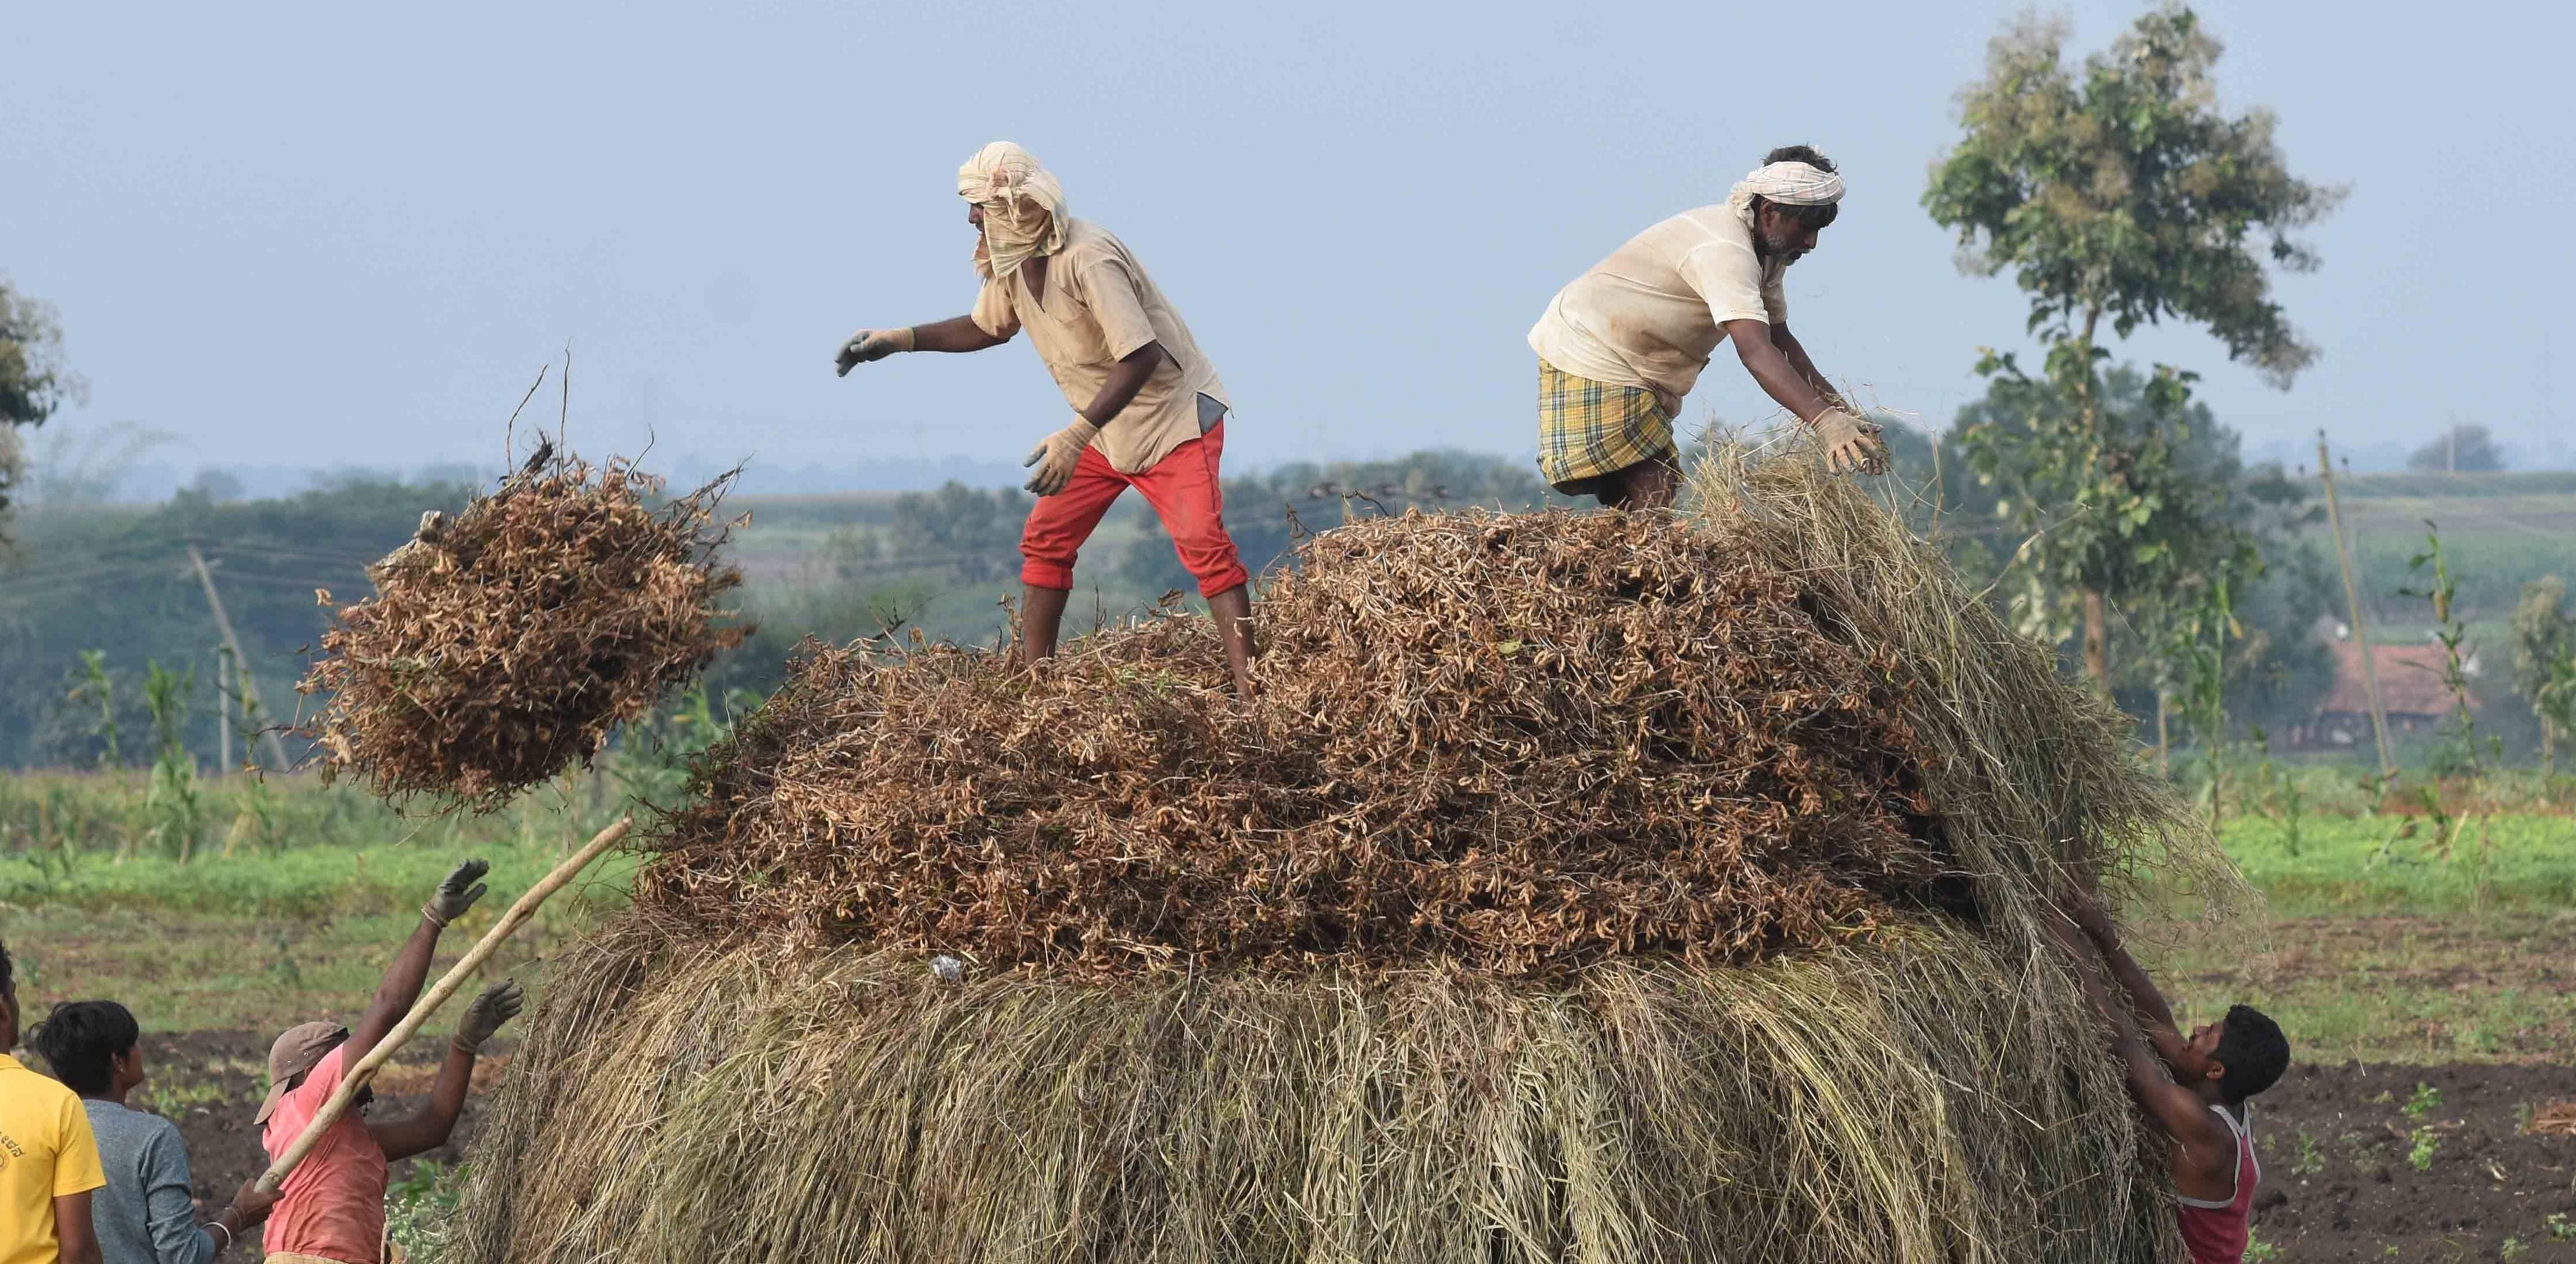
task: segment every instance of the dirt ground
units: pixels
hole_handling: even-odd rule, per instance
[[[2275,1088],[2257,1099],[2254,1120],[2264,1181],[2257,1201],[2255,1261],[2576,1261],[2576,1137],[2527,1135],[2529,1113],[2576,1096],[2576,1067],[2521,1065],[2345,1065],[2295,1066]]]
[[[2257,1100],[2255,1119],[2263,1179],[2256,1221],[2255,1261],[2492,1261],[2576,1264],[2576,1137],[2528,1135],[2523,1128],[2531,1113],[2576,1096],[2576,1067],[2512,1065],[2376,1066],[2294,1066],[2281,1083]],[[149,1037],[156,1077],[139,1102],[177,1118],[190,1151],[198,1194],[217,1206],[263,1166],[257,1133],[248,1120],[260,1094],[267,1035],[245,1031]],[[435,1068],[398,1061],[388,1071],[387,1094],[376,1110],[398,1113],[419,1107]],[[456,1143],[428,1159],[455,1162],[502,1059],[487,1058]]]

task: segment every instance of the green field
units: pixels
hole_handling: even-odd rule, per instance
[[[266,789],[281,837],[272,845],[206,843],[185,862],[153,849],[142,778],[55,774],[0,777],[0,929],[19,958],[30,1004],[101,994],[127,1000],[155,1031],[255,1030],[358,1003],[425,892],[461,857],[489,858],[496,893],[521,890],[614,813],[621,784],[614,769],[570,778],[492,817],[398,815],[353,789],[289,780]],[[2205,1016],[2238,999],[2273,1011],[2297,1036],[2303,1059],[2437,1062],[2550,1060],[2576,1036],[2576,816],[2548,805],[2572,787],[2523,777],[2490,797],[2513,809],[2458,811],[2446,855],[2431,819],[2376,812],[2342,780],[2319,771],[2313,801],[2342,809],[2290,817],[2239,803],[2223,821],[2221,841],[2264,901],[2258,914],[2227,925],[2141,914],[2137,934],[2182,1006]],[[521,970],[622,902],[637,860],[613,855],[523,936],[502,965]],[[220,819],[260,790],[239,779],[209,784],[210,818]]]

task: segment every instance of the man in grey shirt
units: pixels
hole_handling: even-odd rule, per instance
[[[138,1023],[124,1007],[108,1000],[61,1004],[31,1035],[28,1043],[46,1058],[58,1079],[83,1098],[107,1181],[93,1200],[92,1216],[104,1264],[207,1264],[268,1213],[275,1196],[258,1192],[255,1179],[243,1185],[230,1206],[202,1225],[196,1220],[187,1156],[178,1127],[166,1118],[127,1107],[127,1097],[146,1077]]]

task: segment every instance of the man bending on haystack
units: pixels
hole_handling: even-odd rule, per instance
[[[507,980],[487,986],[469,1006],[437,1075],[427,1109],[408,1119],[379,1121],[363,1118],[374,1092],[365,1088],[350,1111],[340,1116],[284,1183],[263,1237],[266,1264],[378,1264],[387,1256],[385,1205],[390,1163],[438,1148],[447,1143],[457,1123],[481,1044],[520,1009],[524,998],[518,984]],[[380,1043],[410,1011],[422,988],[441,932],[487,891],[479,881],[489,866],[476,859],[458,867],[439,885],[354,1029],[319,1021],[292,1027],[275,1041],[269,1058],[271,1087],[254,1120],[263,1127],[262,1145],[272,1162],[288,1149],[334,1093],[346,1072]]]
[[[1876,428],[1851,413],[1788,327],[1782,279],[1785,269],[1816,247],[1819,232],[1835,220],[1844,187],[1832,163],[1807,145],[1771,150],[1763,165],[1733,187],[1725,203],[1682,213],[1647,229],[1558,293],[1527,338],[1539,358],[1539,464],[1543,477],[1561,492],[1624,508],[1663,508],[1675,502],[1680,474],[1673,424],[1681,403],[1721,341],[1731,342],[1742,364],[1771,398],[1811,428],[1833,468],[1879,473],[1885,466]]]
[[[1070,216],[1060,184],[1028,152],[1009,142],[994,142],[960,167],[958,189],[981,236],[972,256],[983,285],[971,314],[908,328],[859,330],[840,347],[835,360],[839,374],[899,351],[971,352],[1002,345],[1023,329],[1076,413],[1075,421],[1046,438],[1023,463],[1037,468],[1025,487],[1040,497],[1024,527],[1020,644],[1029,661],[1053,655],[1078,552],[1118,495],[1132,485],[1152,504],[1211,610],[1240,697],[1251,697],[1248,575],[1223,524],[1219,467],[1228,403],[1216,372],[1170,304],[1125,245],[1105,228]]]
[[[2058,897],[2064,917],[2049,919],[2100,1018],[2110,1031],[2133,1095],[2174,1142],[2172,1169],[2181,1232],[2191,1264],[2240,1264],[2251,1239],[2250,1217],[2260,1176],[2247,1101],[2276,1082],[2289,1065],[2289,1044],[2275,1021],[2247,1005],[2233,1005],[2221,1022],[2203,1025],[2185,1039],[2165,998],[2118,938],[2115,928],[2096,902],[2071,888]],[[2106,967],[2126,997],[2117,1002],[2103,976]]]

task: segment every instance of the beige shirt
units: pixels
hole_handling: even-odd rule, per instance
[[[1225,389],[1178,315],[1123,243],[1093,222],[1073,220],[1062,248],[1049,257],[1043,302],[1031,294],[1018,268],[985,282],[972,313],[972,320],[987,333],[1007,340],[1023,328],[1072,407],[1078,411],[1092,403],[1117,362],[1149,343],[1159,342],[1167,355],[1132,401],[1103,427],[1093,446],[1119,471],[1133,474],[1149,469],[1175,448],[1201,435],[1200,394],[1225,404]]]
[[[1786,305],[1780,282],[1786,262],[1757,257],[1748,224],[1722,204],[1690,210],[1648,228],[1559,292],[1528,336],[1529,345],[1548,363],[1569,374],[1609,384],[1656,390],[1668,410],[1677,408],[1724,337],[1722,323],[1742,319],[1785,324]]]

